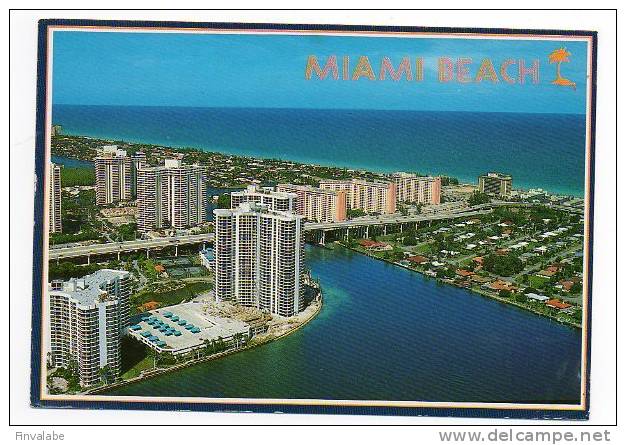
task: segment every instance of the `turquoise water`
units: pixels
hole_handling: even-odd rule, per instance
[[[476,184],[478,175],[494,170],[512,174],[516,188],[540,187],[552,192],[582,196],[584,192],[585,120],[584,115],[562,114],[483,113],[402,111],[214,108],[88,106],[54,105],[53,110],[53,123],[62,125],[66,134],[149,143],[178,147],[193,147],[232,154],[288,160],[385,172],[408,170],[428,174],[448,174]]]
[[[86,161],[62,156],[52,155],[51,160],[52,162],[66,167],[77,168],[89,168],[93,170],[94,166],[93,162]]]
[[[320,280],[325,296],[324,308],[318,316],[301,330],[285,338],[255,349],[120,388],[112,393],[116,395],[344,399],[507,402],[578,402],[580,390],[581,332],[547,319],[452,286],[442,285],[419,274],[340,248],[332,250],[315,247],[307,247],[307,261],[314,276]]]

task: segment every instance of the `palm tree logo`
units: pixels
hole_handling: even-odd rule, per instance
[[[565,86],[569,86],[575,89],[576,87],[576,83],[566,78],[561,75],[561,64],[564,62],[570,62],[569,58],[572,54],[565,48],[559,48],[550,53],[548,57],[550,64],[556,64],[556,78],[551,83],[555,85]]]

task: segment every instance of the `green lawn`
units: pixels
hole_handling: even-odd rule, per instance
[[[93,168],[73,167],[63,167],[61,170],[61,183],[63,187],[76,186],[84,186],[95,185],[95,171]]]
[[[535,288],[539,288],[543,287],[545,283],[549,282],[549,279],[547,278],[535,275],[530,275],[528,276],[529,280],[529,284],[530,286]]]
[[[155,301],[160,303],[162,307],[178,304],[186,300],[190,299],[199,294],[207,291],[213,288],[213,284],[209,282],[195,282],[193,283],[186,283],[183,288],[169,291],[161,292],[153,290],[142,291],[135,295],[132,299],[133,306],[139,306],[150,301]]]

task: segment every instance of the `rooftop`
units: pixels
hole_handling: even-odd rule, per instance
[[[80,304],[86,306],[92,305],[102,301],[102,296],[106,296],[106,292],[102,288],[107,284],[117,279],[129,276],[129,272],[109,269],[102,269],[81,278],[73,278],[67,281],[54,281],[49,284],[49,292],[63,293],[74,299]]]
[[[221,337],[225,341],[237,333],[248,334],[250,327],[247,323],[231,318],[224,318],[208,314],[204,303],[198,302],[189,302],[150,311],[142,315],[141,320],[134,325],[140,328],[131,329],[131,335],[143,342],[175,353],[186,352],[205,345],[204,340],[216,340]],[[144,333],[158,338],[152,342]],[[161,341],[165,343],[161,345],[156,342]]]

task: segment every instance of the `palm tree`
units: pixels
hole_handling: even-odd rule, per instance
[[[109,373],[110,369],[109,365],[105,365],[104,367],[100,368],[98,373],[103,384],[106,385],[108,384]]]
[[[569,57],[572,54],[565,49],[567,48],[559,48],[548,55],[550,65],[556,63],[556,79],[552,83],[556,85],[571,86],[575,88],[576,84],[570,80],[562,77],[560,69],[563,62],[569,62]]]

